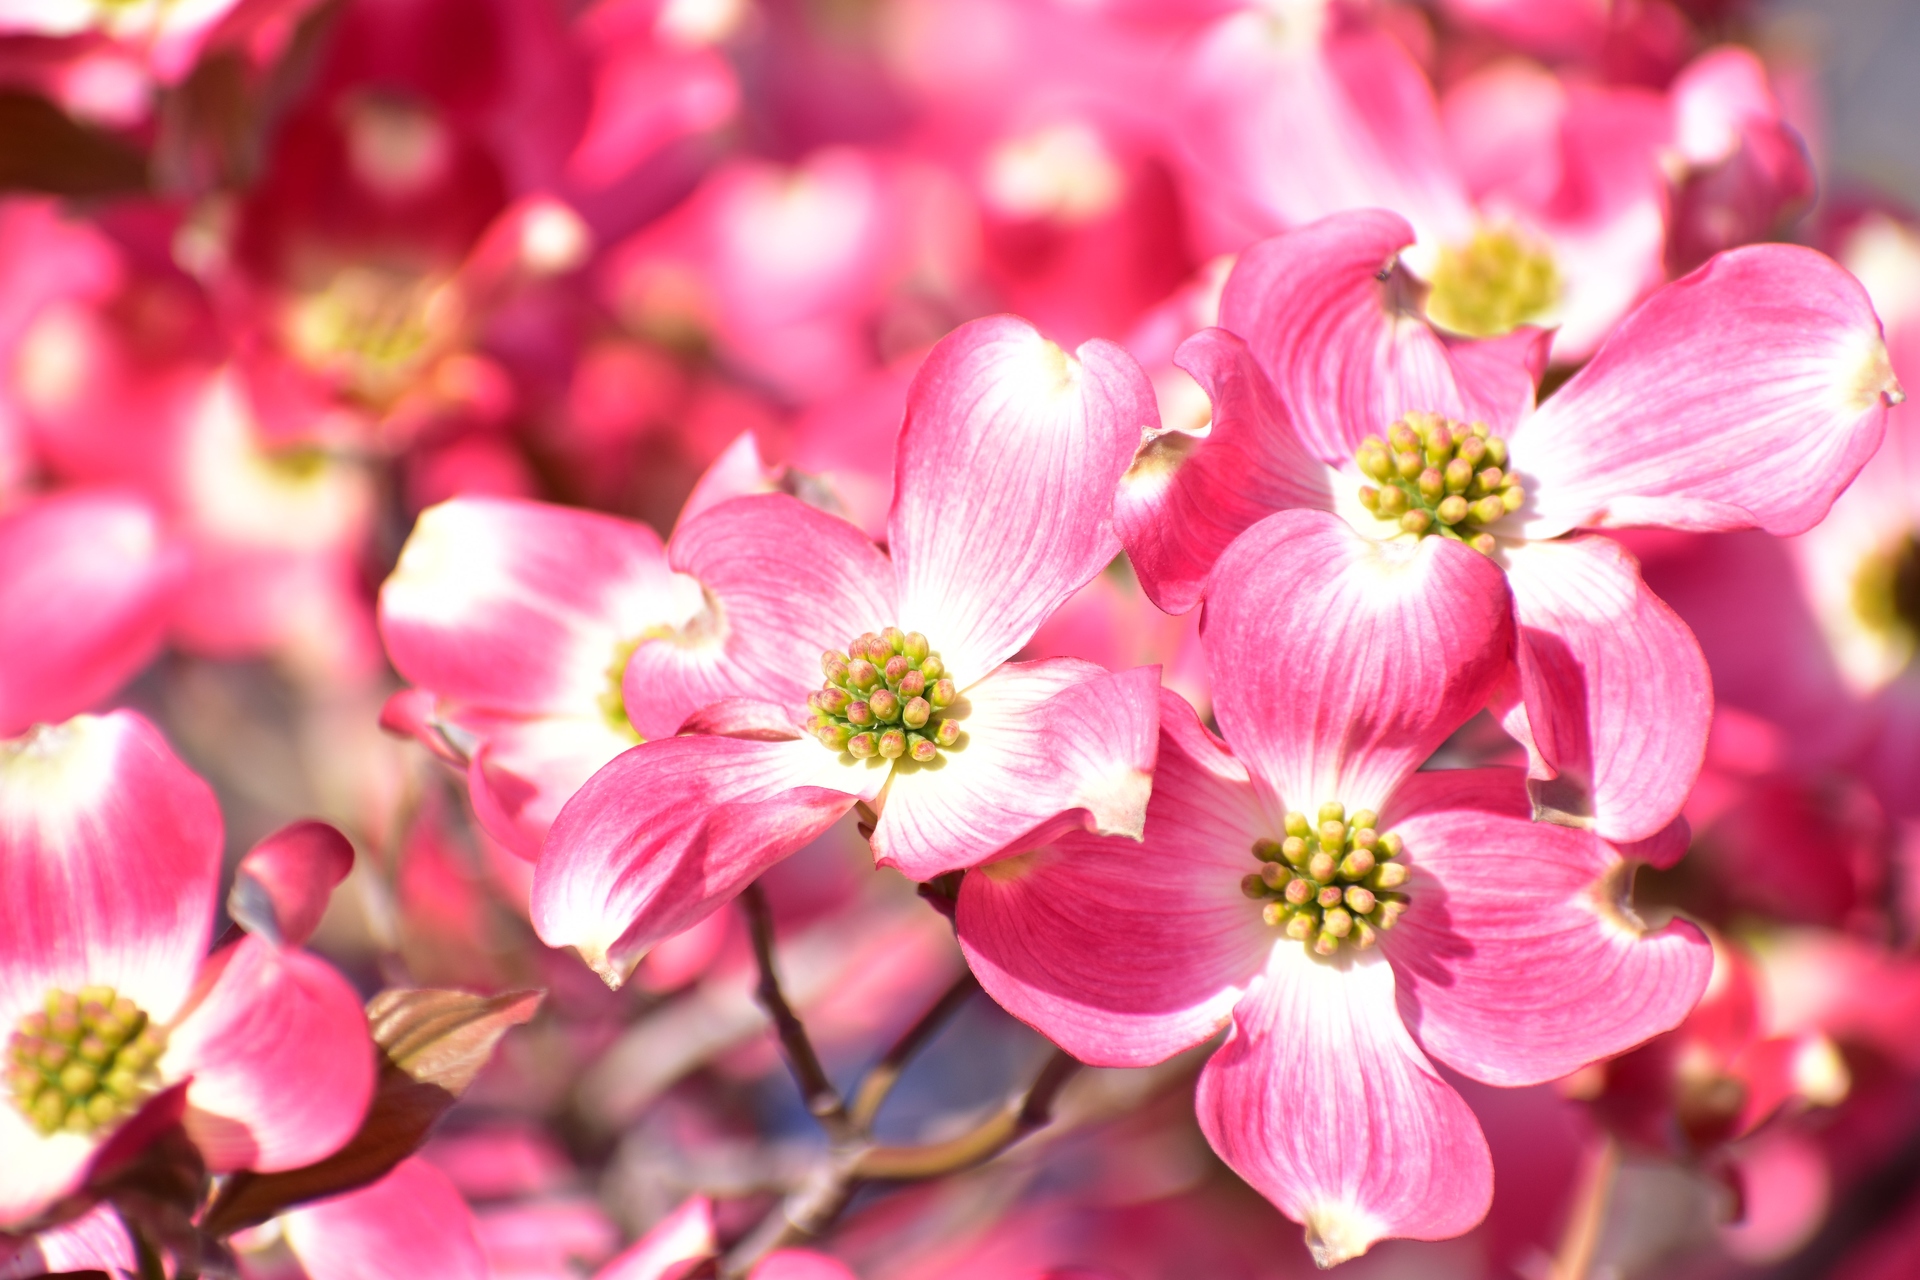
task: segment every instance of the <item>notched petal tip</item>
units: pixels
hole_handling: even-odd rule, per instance
[[[1608,925],[1635,940],[1644,937],[1652,927],[1639,913],[1633,902],[1633,882],[1639,863],[1620,858],[1589,889],[1589,899],[1597,915]]]
[[[1858,366],[1850,386],[1849,404],[1862,413],[1878,405],[1893,406],[1905,402],[1905,392],[1893,369],[1889,352],[1883,338],[1876,334]]]
[[[1363,1255],[1385,1234],[1371,1216],[1351,1206],[1335,1204],[1319,1207],[1306,1213],[1304,1239],[1317,1268],[1325,1270]]]
[[[1080,795],[1088,814],[1088,829],[1100,835],[1125,837],[1138,841],[1143,840],[1147,807],[1152,788],[1153,771],[1127,767],[1103,778],[1089,780],[1081,789]]]
[[[1204,441],[1203,435],[1178,429],[1168,429],[1146,436],[1122,478],[1122,486],[1130,490],[1163,486],[1170,482]]]

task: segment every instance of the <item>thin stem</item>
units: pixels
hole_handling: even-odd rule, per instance
[[[1595,1147],[1588,1154],[1569,1217],[1551,1271],[1553,1280],[1589,1280],[1618,1170],[1620,1155],[1619,1143],[1610,1134],[1602,1132]]]
[[[740,899],[747,914],[760,975],[756,995],[773,1022],[790,1069],[809,1112],[818,1120],[832,1143],[843,1144],[855,1137],[841,1096],[826,1073],[804,1027],[784,996],[774,964],[772,919],[764,892],[757,882],[747,886]]]
[[[915,1146],[858,1148],[835,1153],[807,1185],[786,1199],[728,1254],[719,1271],[723,1277],[745,1277],[766,1253],[824,1235],[864,1182],[922,1180],[958,1172],[994,1158],[1025,1136],[1049,1122],[1056,1098],[1081,1064],[1057,1048],[1024,1094],[968,1133],[951,1140]],[[936,1009],[958,999],[951,990]]]
[[[916,1023],[906,1031],[861,1080],[850,1106],[850,1119],[853,1129],[862,1136],[869,1136],[877,1116],[908,1063],[948,1020],[979,988],[978,979],[969,971],[964,973]]]

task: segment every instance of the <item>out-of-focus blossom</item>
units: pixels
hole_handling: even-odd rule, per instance
[[[734,499],[679,528],[668,548],[669,564],[699,581],[710,604],[695,621],[638,647],[626,667],[625,706],[637,729],[648,737],[684,732],[630,751],[593,778],[560,815],[543,853],[535,883],[535,923],[550,945],[575,945],[609,980],[619,980],[649,946],[699,920],[859,802],[873,808],[875,857],[919,880],[980,861],[1011,843],[1066,824],[1137,836],[1150,782],[1155,708],[1148,669],[1114,675],[1084,662],[1007,663],[1046,618],[1114,556],[1110,491],[1153,412],[1150,387],[1122,350],[1094,341],[1070,356],[1012,317],[972,322],[938,345],[916,376],[898,446],[888,555],[849,525],[781,495]]]
[[[465,497],[423,512],[381,594],[380,627],[394,666],[417,687],[394,696],[383,718],[389,727],[411,735],[466,772],[475,813],[491,835],[526,858],[535,857],[555,814],[590,775],[641,738],[630,721],[621,686],[630,654],[646,638],[685,626],[703,609],[699,583],[672,569],[658,537],[649,528],[607,516],[528,502]]]
[[[220,868],[222,820],[209,788],[182,765],[151,725],[131,713],[82,717],[0,744],[0,851],[12,888],[0,910],[0,1024],[8,1028],[7,1094],[0,1118],[0,1220],[28,1221],[82,1185],[95,1152],[130,1118],[183,1088],[184,1127],[212,1169],[289,1169],[327,1156],[354,1133],[372,1096],[374,1057],[358,998],[337,973],[286,937],[286,949],[253,935],[206,955]]]
[[[1625,321],[1594,360],[1540,407],[1532,403],[1537,350],[1522,333],[1480,344],[1449,343],[1399,307],[1396,256],[1413,234],[1397,216],[1342,214],[1243,253],[1222,299],[1222,326],[1191,338],[1180,357],[1214,400],[1214,423],[1205,435],[1171,430],[1144,445],[1116,500],[1115,519],[1147,591],[1164,607],[1191,608],[1217,555],[1238,532],[1271,510],[1302,506],[1337,511],[1371,536],[1464,538],[1506,569],[1521,630],[1515,676],[1501,696],[1508,730],[1530,746],[1538,800],[1621,842],[1652,838],[1678,814],[1704,751],[1711,706],[1706,664],[1685,625],[1643,584],[1631,556],[1583,528],[1653,525],[1707,531],[1758,526],[1786,534],[1810,528],[1879,444],[1888,405],[1902,398],[1876,318],[1860,285],[1823,256],[1774,245],[1733,251],[1653,296]]]
[[[1500,570],[1462,546],[1376,544],[1325,513],[1293,512],[1272,516],[1240,538],[1216,566],[1204,637],[1224,744],[1170,695],[1144,849],[1079,836],[986,866],[964,879],[956,921],[970,964],[994,998],[1088,1062],[1142,1066],[1234,1029],[1201,1074],[1196,1104],[1207,1139],[1232,1167],[1299,1222],[1321,1266],[1353,1258],[1385,1236],[1440,1238],[1465,1232],[1485,1214],[1492,1187],[1486,1144],[1466,1104],[1436,1073],[1426,1054],[1490,1084],[1538,1084],[1674,1026],[1708,980],[1709,948],[1685,923],[1650,929],[1632,912],[1623,853],[1591,832],[1534,822],[1518,770],[1414,772],[1500,681],[1514,636]],[[1447,610],[1426,604],[1444,582]]]

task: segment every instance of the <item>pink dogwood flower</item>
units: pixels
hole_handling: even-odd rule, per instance
[[[224,843],[221,817],[211,790],[176,758],[156,729],[132,712],[81,718],[0,743],[0,859],[8,892],[0,898],[0,1031],[6,1035],[5,1094],[0,1097],[0,1225],[28,1222],[81,1185],[101,1144],[162,1091],[184,1088],[184,1127],[214,1171],[285,1170],[331,1155],[354,1133],[373,1094],[374,1052],[357,994],[332,968],[298,948],[312,919],[288,911],[278,942],[251,935],[207,956]],[[256,862],[283,868],[290,846],[312,842],[311,833],[296,829]],[[267,872],[284,890],[292,881]]]
[[[382,720],[466,771],[475,814],[489,834],[526,858],[534,858],[559,807],[599,768],[642,739],[629,720],[620,689],[628,657],[647,633],[672,631],[703,607],[698,583],[671,570],[660,538],[647,526],[605,515],[513,499],[459,498],[423,512],[380,594],[379,623],[389,656],[400,674],[416,686],[391,699]]]
[[[620,981],[650,946],[703,918],[859,802],[873,812],[876,859],[923,881],[1065,824],[1138,836],[1153,764],[1157,710],[1153,668],[1114,674],[1080,659],[1009,662],[1053,611],[1116,555],[1110,496],[1155,408],[1145,375],[1117,346],[1095,340],[1070,356],[1018,318],[994,317],[966,324],[935,347],[914,382],[897,448],[887,553],[848,523],[778,493],[725,501],[679,527],[666,550],[671,567],[699,581],[706,607],[688,625],[640,644],[625,669],[624,707],[647,741],[592,777],[555,820],[535,874],[532,918],[544,941],[574,947],[610,981]]]
[[[1202,1131],[1227,1163],[1305,1228],[1322,1266],[1357,1256],[1382,1237],[1444,1238],[1467,1230],[1485,1214],[1492,1190],[1489,1150],[1473,1115],[1432,1061],[1494,1085],[1545,1082],[1676,1025],[1700,995],[1711,968],[1710,946],[1689,923],[1648,928],[1628,904],[1631,864],[1620,849],[1590,831],[1533,822],[1521,771],[1507,768],[1418,772],[1420,764],[1482,704],[1502,675],[1515,639],[1505,583],[1492,561],[1440,540],[1376,543],[1323,512],[1274,514],[1242,536],[1216,565],[1202,628],[1223,742],[1174,695],[1164,695],[1159,762],[1142,845],[1073,834],[969,872],[958,895],[957,928],[969,965],[999,1003],[1090,1064],[1150,1065],[1232,1029],[1201,1072],[1196,1103]],[[1685,842],[1667,842],[1647,854],[1667,861]]]
[[[1677,814],[1702,757],[1712,704],[1707,669],[1690,631],[1641,581],[1635,562],[1616,542],[1581,530],[1649,524],[1696,531],[1760,527],[1784,534],[1812,527],[1880,443],[1888,404],[1901,398],[1876,316],[1858,282],[1825,257],[1804,248],[1772,244],[1731,251],[1646,300],[1569,383],[1536,408],[1539,337],[1524,331],[1479,344],[1446,340],[1404,308],[1406,283],[1395,258],[1414,233],[1397,215],[1372,211],[1339,215],[1262,243],[1242,256],[1222,296],[1221,326],[1190,338],[1178,357],[1212,397],[1214,420],[1204,434],[1170,431],[1145,443],[1116,500],[1115,520],[1148,593],[1164,608],[1184,612],[1200,599],[1209,569],[1233,537],[1271,510],[1300,507],[1335,510],[1372,537],[1411,539],[1440,535],[1479,548],[1507,572],[1518,628],[1514,677],[1496,697],[1510,732],[1531,746],[1537,803],[1616,842],[1652,838]]]

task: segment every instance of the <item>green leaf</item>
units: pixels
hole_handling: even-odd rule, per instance
[[[349,1191],[376,1181],[423,1144],[432,1127],[469,1086],[505,1031],[531,1018],[544,994],[528,990],[489,997],[448,990],[387,990],[376,995],[367,1007],[369,1027],[382,1058],[374,1099],[358,1132],[338,1152],[310,1166],[271,1174],[238,1173],[229,1178],[200,1225],[209,1234],[223,1238],[246,1227],[256,1225],[299,1203]]]

